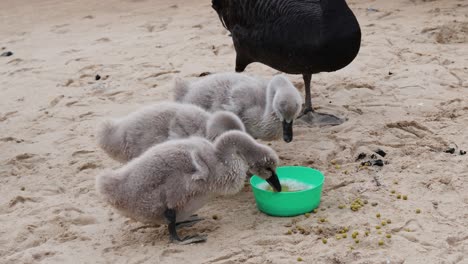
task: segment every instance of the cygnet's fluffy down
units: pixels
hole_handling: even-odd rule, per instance
[[[186,82],[179,78],[175,80],[174,96],[176,101],[194,104],[199,106],[211,112],[221,110],[226,110],[234,113],[240,117],[244,124],[247,132],[255,138],[266,140],[274,140],[283,136],[284,141],[289,142],[293,140],[293,121],[297,118],[301,111],[302,105],[302,98],[299,92],[285,76],[281,75],[276,75],[270,81],[260,78],[237,73],[221,73],[209,75],[191,83]]]
[[[177,241],[185,241],[178,237],[175,229],[178,223],[184,223],[214,195],[234,194],[240,191],[244,185],[247,172],[257,175],[267,180],[275,190],[281,191],[281,186],[275,171],[278,163],[278,157],[274,150],[267,146],[258,143],[248,134],[238,131],[229,131],[218,137],[213,143],[203,138],[197,137],[169,141],[153,146],[140,156],[134,159],[119,169],[106,171],[96,178],[96,188],[105,201],[117,209],[124,215],[145,223],[153,224],[168,222],[171,239]],[[199,242],[205,239],[200,237],[191,237],[184,242]]]
[[[161,143],[167,140],[185,138],[192,136],[196,136],[205,137],[210,140],[214,140],[219,135],[229,130],[235,130],[246,131],[242,122],[235,114],[225,111],[220,111],[213,113],[209,113],[197,106],[189,104],[184,104],[173,102],[162,102],[147,106],[119,119],[105,121],[101,126],[97,134],[98,144],[109,156],[118,161],[122,162],[126,162],[138,156],[153,145]]]

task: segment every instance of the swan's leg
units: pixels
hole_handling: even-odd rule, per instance
[[[305,103],[302,115],[298,118],[304,122],[310,125],[339,125],[346,121],[345,120],[330,114],[321,113],[315,112],[312,105],[311,92],[310,93],[311,86],[311,82],[312,74],[303,74],[305,94]]]
[[[182,245],[196,243],[204,242],[207,240],[206,236],[199,236],[199,235],[184,237],[186,238],[181,239],[177,234],[176,225],[177,227],[176,218],[176,214],[175,210],[171,209],[166,209],[165,214],[165,216],[169,223],[168,225],[168,229],[170,236],[171,242],[177,243]]]

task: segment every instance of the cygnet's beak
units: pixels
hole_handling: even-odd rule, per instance
[[[281,192],[282,190],[282,188],[279,180],[277,175],[275,171],[271,170],[272,174],[268,179],[265,180],[272,186],[272,188],[277,192]]]
[[[288,143],[292,141],[293,137],[293,122],[292,120],[289,124],[286,120],[283,120],[283,140]]]

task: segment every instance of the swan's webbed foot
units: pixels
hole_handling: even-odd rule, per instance
[[[342,124],[347,120],[330,114],[320,113],[316,112],[311,109],[309,109],[305,108],[302,115],[298,117],[298,119],[307,124],[313,126],[328,126],[326,125],[334,126]]]

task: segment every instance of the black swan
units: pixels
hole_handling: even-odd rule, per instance
[[[313,110],[310,89],[312,74],[323,72],[330,72],[339,70],[351,63],[359,52],[361,40],[361,32],[359,24],[355,16],[344,0],[212,0],[212,6],[219,16],[222,24],[231,34],[236,52],[236,72],[243,72],[250,63],[259,62],[278,70],[290,74],[302,74],[305,86],[305,103],[302,119],[309,123],[335,125],[342,124],[343,120],[333,115],[318,113]]]

